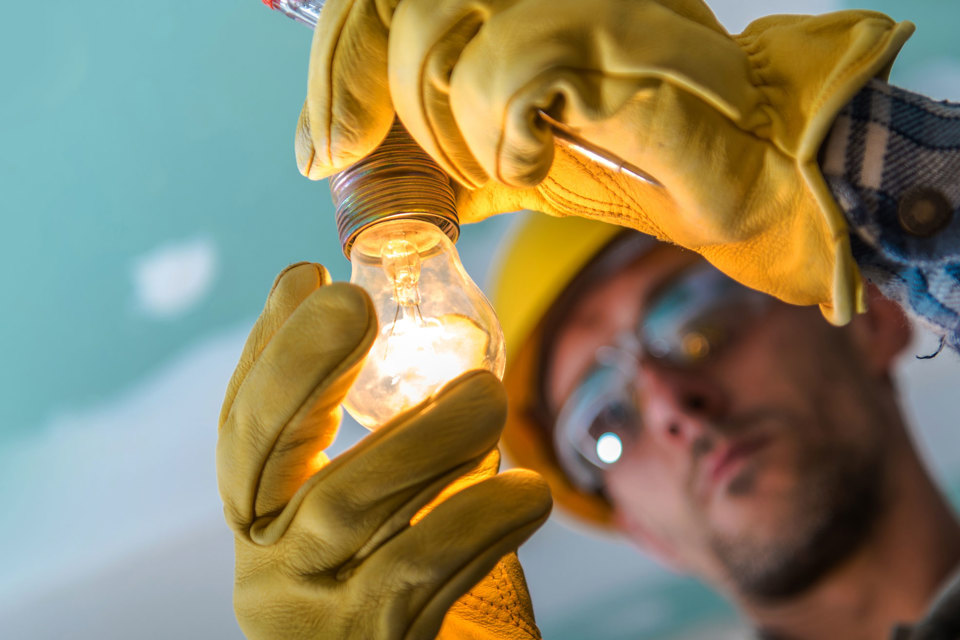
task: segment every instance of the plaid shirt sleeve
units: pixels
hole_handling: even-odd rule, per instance
[[[865,278],[939,335],[944,343],[960,353],[960,104],[935,101],[872,79],[839,114],[821,151],[820,164],[824,175],[850,226],[852,252]]]

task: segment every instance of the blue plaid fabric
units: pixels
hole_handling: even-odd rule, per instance
[[[821,151],[820,164],[824,175],[851,228],[852,252],[865,278],[940,336],[945,344],[960,353],[960,104],[935,101],[872,79],[839,114]],[[905,231],[898,213],[902,199],[919,186],[930,187],[943,196],[954,214],[943,229],[926,238]]]

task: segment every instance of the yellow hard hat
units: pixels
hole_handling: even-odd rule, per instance
[[[603,497],[582,491],[567,478],[555,456],[551,434],[535,417],[539,399],[539,383],[540,347],[544,317],[578,274],[625,229],[618,226],[576,217],[557,218],[537,213],[526,213],[502,252],[491,279],[493,304],[503,327],[507,351],[507,361],[504,379],[509,401],[507,423],[501,439],[505,452],[517,465],[536,470],[546,478],[558,504],[580,517],[599,525],[610,526],[611,509]]]

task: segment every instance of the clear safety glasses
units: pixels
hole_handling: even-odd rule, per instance
[[[744,287],[705,263],[701,263],[683,271],[644,304],[646,310],[635,331],[623,333],[615,338],[614,344],[597,349],[594,363],[562,406],[555,424],[554,444],[560,464],[571,480],[583,490],[598,491],[603,487],[602,472],[620,459],[624,449],[642,430],[643,390],[639,384],[638,371],[643,361],[648,359],[676,368],[694,368],[734,342],[744,330],[768,308],[773,299],[766,295]]]

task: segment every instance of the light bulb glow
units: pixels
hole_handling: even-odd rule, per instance
[[[398,306],[398,314],[401,309],[419,305],[421,301],[419,286],[421,263],[416,246],[409,241],[401,237],[393,237],[384,242],[380,253],[383,269],[394,285],[394,295],[395,301]]]
[[[345,409],[364,426],[375,428],[399,413],[426,399],[446,383],[468,370],[482,368],[502,376],[505,360],[502,332],[492,308],[464,270],[451,241],[434,225],[422,221],[402,219],[379,223],[361,233],[351,253],[353,267],[352,282],[365,288],[373,300],[380,326],[377,338],[356,381],[344,402]]]
[[[382,378],[381,391],[395,395],[401,405],[412,406],[426,397],[434,390],[466,371],[477,367],[482,360],[488,339],[487,334],[470,319],[459,316],[451,316],[440,318],[403,317],[381,329],[377,342],[369,357],[378,361]]]

